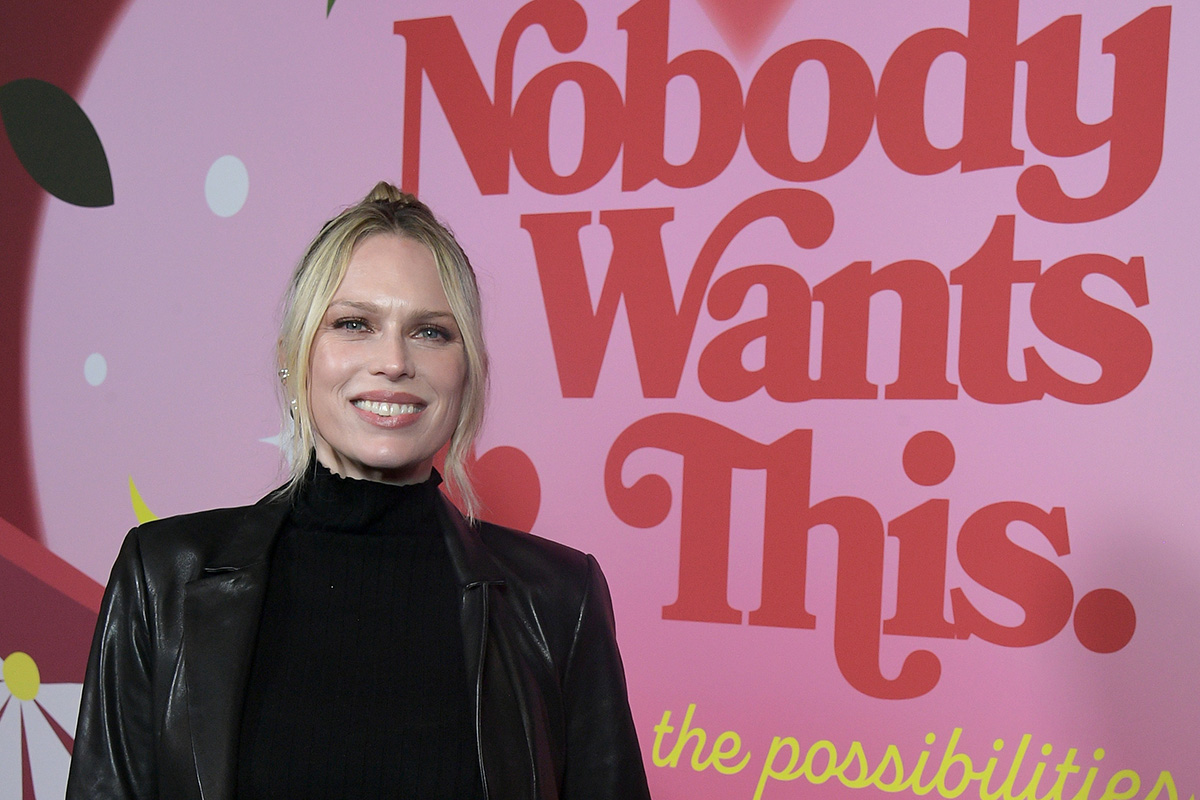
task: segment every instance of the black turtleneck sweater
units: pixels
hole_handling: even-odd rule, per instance
[[[238,796],[240,800],[330,798],[482,798],[459,616],[461,596],[436,515],[438,476],[420,485],[399,486],[339,478],[318,464],[309,476],[275,545],[243,714],[238,760]]]

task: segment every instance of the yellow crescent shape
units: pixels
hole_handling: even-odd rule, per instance
[[[132,507],[139,524],[144,523],[158,519],[158,516],[150,510],[140,495],[131,475],[129,478],[129,488]]]

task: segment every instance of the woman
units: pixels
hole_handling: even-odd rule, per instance
[[[648,789],[628,705],[606,583],[594,558],[546,540],[464,517],[442,497],[432,459],[448,443],[445,471],[472,516],[477,505],[463,466],[481,421],[487,377],[478,292],[468,260],[449,231],[417,200],[382,182],[366,198],[325,225],[298,266],[287,295],[278,350],[285,409],[292,419],[291,476],[286,485],[254,506],[204,512],[149,523],[132,530],[121,549],[103,602],[85,683],[67,794],[75,798],[218,798],[303,797],[518,798],[647,798]]]

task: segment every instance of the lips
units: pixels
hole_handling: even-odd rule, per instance
[[[365,400],[356,400],[352,404],[358,408],[383,417],[396,417],[394,416],[417,414],[424,406],[416,403],[399,403]]]
[[[363,392],[355,396],[351,403],[360,417],[374,427],[389,429],[406,427],[416,422],[428,405],[422,398],[410,393],[381,390]]]

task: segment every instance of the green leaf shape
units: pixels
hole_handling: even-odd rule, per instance
[[[328,18],[333,7],[335,3],[335,0],[327,0],[327,18]]]
[[[66,92],[54,85],[38,79],[29,78],[11,81],[0,87],[0,115],[15,153],[29,175],[46,191],[65,202],[84,207],[112,206],[114,200],[112,180],[107,158],[98,134],[86,114]]]

